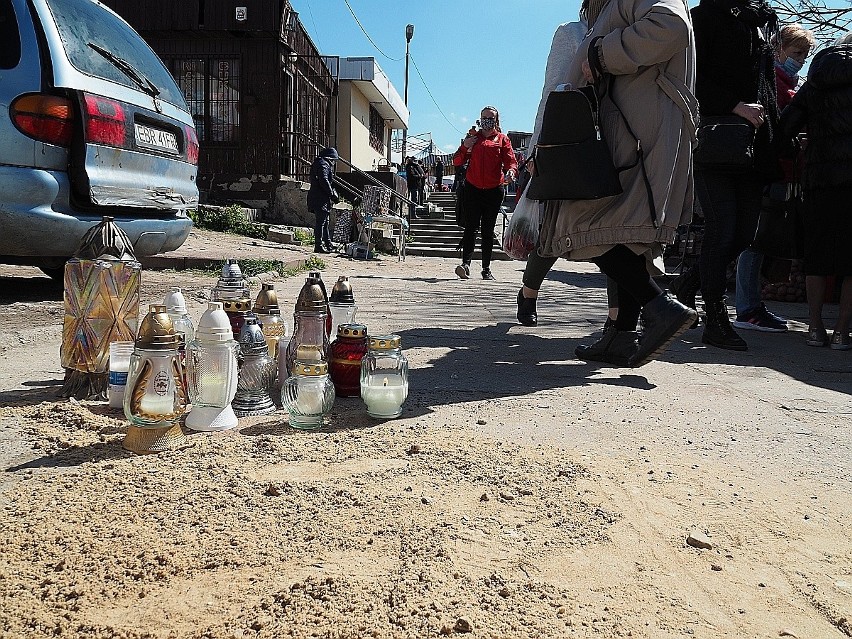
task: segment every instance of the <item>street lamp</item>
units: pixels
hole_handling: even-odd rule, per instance
[[[407,24],[405,31],[406,42],[405,63],[404,94],[404,102],[407,110],[408,106],[408,90],[409,68],[409,45],[414,33],[414,24]],[[407,150],[407,127],[403,129],[402,138],[402,161],[404,164],[405,161]]]

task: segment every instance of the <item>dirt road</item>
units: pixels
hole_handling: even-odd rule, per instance
[[[559,264],[544,287],[538,328],[522,328],[512,320],[521,264],[497,263],[497,282],[456,281],[449,261],[428,258],[363,262],[331,257],[323,278],[351,275],[361,319],[373,332],[398,331],[411,364],[411,392],[402,418],[382,423],[367,417],[359,400],[338,399],[326,429],[311,434],[291,430],[282,414],[244,420],[229,434],[192,435],[187,449],[151,457],[134,457],[121,449],[124,418],[101,403],[57,401],[62,296],[33,270],[0,268],[0,469],[0,637],[420,637],[450,635],[478,637],[852,637],[852,433],[849,398],[852,354],[804,347],[801,305],[772,306],[794,319],[789,335],[747,335],[751,350],[742,355],[703,348],[699,331],[691,331],[662,360],[636,370],[598,368],[575,361],[572,348],[596,330],[605,305],[600,276],[583,265]],[[196,319],[214,276],[148,271],[143,276],[143,307],[177,283],[185,288]],[[276,281],[281,299],[291,306],[303,277]],[[206,246],[233,246],[233,239],[204,235]],[[691,532],[711,546],[700,550],[685,543]]]

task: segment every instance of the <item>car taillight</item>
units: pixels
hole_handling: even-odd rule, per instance
[[[87,143],[94,143],[123,148],[126,144],[126,131],[127,125],[124,110],[120,103],[103,97],[85,94],[84,101],[86,114],[85,129],[85,138]]]
[[[197,135],[195,130],[192,126],[185,125],[184,127],[186,138],[186,156],[187,162],[194,165],[198,165],[199,147]]]
[[[63,97],[37,94],[19,96],[10,106],[10,116],[12,121],[19,130],[29,137],[39,141],[62,146],[69,146],[72,138],[74,117],[72,101]]]

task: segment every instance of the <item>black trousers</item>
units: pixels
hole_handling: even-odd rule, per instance
[[[315,245],[315,249],[321,248],[323,245],[327,246],[331,245],[331,239],[328,224],[330,213],[330,207],[323,207],[312,211],[315,216],[315,225],[314,229]]]
[[[462,243],[462,261],[466,264],[470,264],[474,253],[477,230],[481,233],[482,266],[485,270],[490,267],[493,246],[495,225],[505,193],[502,186],[491,189],[479,189],[467,182],[462,191],[464,199],[464,207],[466,222]]]
[[[528,257],[522,280],[524,286],[533,290],[539,290],[547,274],[556,262],[557,258],[553,257],[541,257],[535,249]],[[618,286],[611,278],[606,277],[608,308],[619,308]]]
[[[699,263],[702,297],[709,302],[718,302],[724,297],[727,286],[727,268],[730,262],[753,242],[758,222],[765,179],[755,172],[738,173],[697,168],[695,174],[695,189],[704,217],[704,235]]]
[[[617,284],[619,313],[615,324],[616,330],[627,331],[636,331],[641,308],[663,292],[652,279],[647,269],[645,257],[636,254],[624,245],[617,245],[604,254],[592,260],[608,278],[612,279]]]

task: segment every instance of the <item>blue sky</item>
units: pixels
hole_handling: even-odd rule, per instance
[[[409,136],[429,133],[437,146],[444,151],[455,151],[463,135],[478,117],[482,107],[491,103],[499,108],[503,130],[531,131],[540,98],[545,65],[553,33],[560,23],[577,20],[580,0],[370,0],[346,0],[290,0],[321,54],[347,56],[373,56],[402,96],[404,92],[405,26],[410,23],[416,26],[410,49],[412,62],[409,74]],[[849,7],[849,0],[827,0],[831,7]],[[349,7],[355,14],[380,51],[370,41],[358,25]],[[689,0],[690,7],[699,0]]]
[[[409,74],[410,135],[430,133],[435,144],[446,152],[455,150],[464,134],[477,118],[482,107],[491,103],[499,108],[502,130],[531,131],[541,92],[545,65],[553,33],[559,24],[577,19],[580,0],[487,0],[348,0],[349,4],[372,39],[388,57],[377,51],[358,26],[344,0],[290,0],[320,53],[327,55],[354,56],[374,56],[402,97],[404,90],[405,26],[410,23],[416,26],[410,48],[412,63]]]

